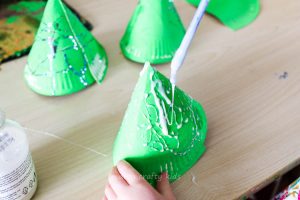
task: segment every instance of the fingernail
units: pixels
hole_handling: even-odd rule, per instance
[[[126,165],[130,164],[128,162],[124,160],[120,160],[117,164],[117,165],[120,164],[128,164]]]
[[[114,166],[111,171],[110,175],[116,174],[116,172],[117,168]]]
[[[120,160],[117,164],[117,167],[121,166],[125,166],[130,167],[131,166],[128,162],[124,160]]]

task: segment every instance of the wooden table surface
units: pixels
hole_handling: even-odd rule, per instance
[[[261,0],[262,11],[258,19],[247,28],[234,32],[221,24],[211,16],[206,15],[178,78],[178,85],[202,104],[207,112],[209,125],[207,141],[207,151],[197,164],[179,180],[172,185],[179,200],[192,199],[236,199],[267,183],[300,161],[300,21],[300,0],[291,0],[286,3],[282,0]],[[0,73],[0,107],[6,111],[9,118],[17,121],[26,127],[31,148],[39,179],[39,187],[34,199],[101,199],[108,174],[112,166],[112,146],[142,66],[123,59],[118,44],[136,4],[135,0],[118,1],[106,0],[69,0],[70,4],[79,10],[82,15],[92,22],[95,27],[93,33],[101,42],[107,50],[110,62],[108,74],[102,85],[94,85],[86,90],[70,96],[52,98],[40,96],[32,92],[26,85],[23,78],[23,73],[26,57],[3,64]],[[182,0],[175,3],[185,25],[191,20],[195,9]],[[169,75],[168,64],[156,67],[164,74]]]

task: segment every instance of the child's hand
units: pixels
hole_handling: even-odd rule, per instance
[[[109,182],[105,189],[105,195],[104,200],[176,200],[168,180],[167,174],[165,173],[162,174],[160,179],[157,183],[157,192],[131,165],[124,161],[120,161],[117,166],[113,168],[108,180]]]

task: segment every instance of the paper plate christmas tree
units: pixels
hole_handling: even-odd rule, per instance
[[[214,16],[218,19],[224,24],[234,30],[237,30],[242,28],[248,25],[256,19],[260,11],[260,4],[259,0],[239,0],[241,1],[233,0],[211,0],[207,8],[207,12],[210,14]],[[195,6],[198,6],[201,0],[187,0],[187,1]]]
[[[81,90],[92,84],[96,81],[100,84],[106,75],[107,67],[107,57],[104,49],[71,11],[59,0],[49,0],[45,9],[43,17],[36,38],[29,55],[27,64],[25,68],[25,78],[30,88],[40,94],[48,96],[58,96],[70,94]]]
[[[154,69],[147,63],[142,72],[135,88],[120,129],[114,144],[113,157],[115,165],[120,160],[125,160],[132,164],[143,176],[147,180],[154,185],[162,172],[168,171],[171,181],[175,181],[195,164],[204,152],[205,148],[204,143],[206,138],[207,126],[207,120],[202,106],[181,90],[176,87],[174,94],[174,102],[173,99],[172,85],[168,79]]]
[[[120,44],[121,49],[125,57],[136,62],[143,63],[148,61],[153,64],[158,64],[170,62],[173,56],[180,45],[185,33],[184,27],[174,5],[173,1],[167,0],[140,0],[129,23]]]

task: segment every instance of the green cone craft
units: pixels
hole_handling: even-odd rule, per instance
[[[243,28],[253,22],[257,17],[260,11],[260,4],[259,0],[211,0],[208,6],[206,11],[210,14],[214,16],[218,19],[224,24],[234,30],[237,30]],[[200,0],[187,0],[187,1],[195,6],[199,6]]]
[[[140,0],[129,23],[120,44],[121,49],[125,57],[133,61],[141,63],[149,62],[153,64],[159,64],[169,62],[171,61],[183,38],[185,33],[184,27],[174,5],[173,1],[167,0]]]
[[[126,160],[138,170],[148,182],[154,185],[162,172],[168,171],[170,181],[175,181],[194,165],[205,151],[204,143],[206,138],[207,124],[205,113],[201,105],[181,90],[176,87],[174,94],[174,102],[173,99],[172,85],[168,79],[149,65],[151,64],[146,64],[141,74],[132,96],[120,129],[114,144],[113,157],[115,165],[119,160]]]
[[[59,96],[71,94],[84,89],[95,82],[101,83],[106,74],[107,68],[107,57],[104,49],[71,11],[59,0],[49,0],[45,9],[43,17],[34,43],[29,55],[27,64],[25,68],[25,78],[30,88],[41,95],[52,96]]]

